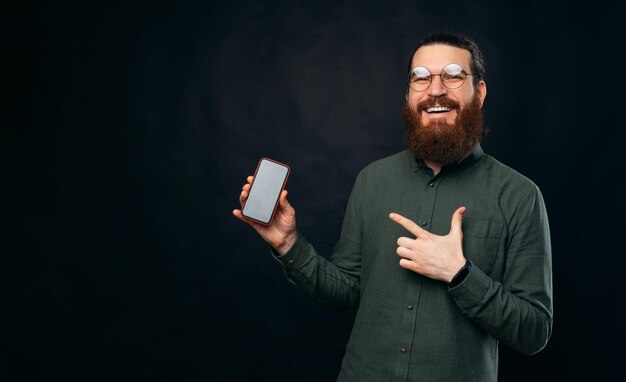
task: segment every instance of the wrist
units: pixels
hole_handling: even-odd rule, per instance
[[[281,244],[274,247],[274,248],[281,256],[287,253],[293,246],[297,240],[297,233],[294,231],[292,234],[288,235],[285,239]]]

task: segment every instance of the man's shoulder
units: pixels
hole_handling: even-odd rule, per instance
[[[411,161],[415,162],[414,160],[407,150],[403,150],[394,154],[381,158],[370,163],[361,170],[361,174],[386,174],[405,170],[411,167]]]
[[[489,172],[490,178],[497,182],[511,186],[518,190],[539,191],[538,187],[531,179],[509,166],[501,162],[488,154],[484,154],[481,160],[481,164],[484,169]]]

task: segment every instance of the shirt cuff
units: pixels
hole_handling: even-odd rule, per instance
[[[272,247],[269,248],[273,256],[283,267],[287,271],[296,270],[301,268],[305,263],[308,253],[308,243],[304,237],[297,233],[297,238],[293,246],[285,254],[281,255]]]
[[[457,305],[463,310],[467,310],[473,307],[481,301],[493,281],[490,276],[484,273],[476,264],[472,264],[472,268],[463,281],[462,281],[457,285],[448,289],[448,293],[453,297]]]

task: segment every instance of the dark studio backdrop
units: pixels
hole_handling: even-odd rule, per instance
[[[84,381],[166,380],[191,381],[333,381],[338,372],[355,313],[335,313],[310,301],[287,282],[263,241],[246,225],[232,217],[244,179],[253,172],[259,157],[266,156],[288,163],[293,168],[288,187],[301,232],[328,258],[338,237],[347,198],[358,171],[368,163],[403,149],[401,111],[407,62],[418,39],[431,30],[449,30],[474,36],[487,56],[486,125],[492,130],[482,145],[485,151],[532,179],[543,191],[550,219],[553,245],[555,315],[553,337],[544,351],[529,358],[500,346],[500,379],[504,381],[606,381],[623,379],[624,255],[623,114],[623,4],[617,0],[580,5],[568,2],[425,2],[405,1],[267,2],[256,1],[101,3],[82,2],[14,3],[2,11],[3,50],[2,91],[3,220],[0,277],[0,381]]]

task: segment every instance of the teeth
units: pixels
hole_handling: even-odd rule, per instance
[[[449,108],[445,107],[431,107],[426,109],[426,112],[430,113],[433,112],[446,112],[450,110]]]

